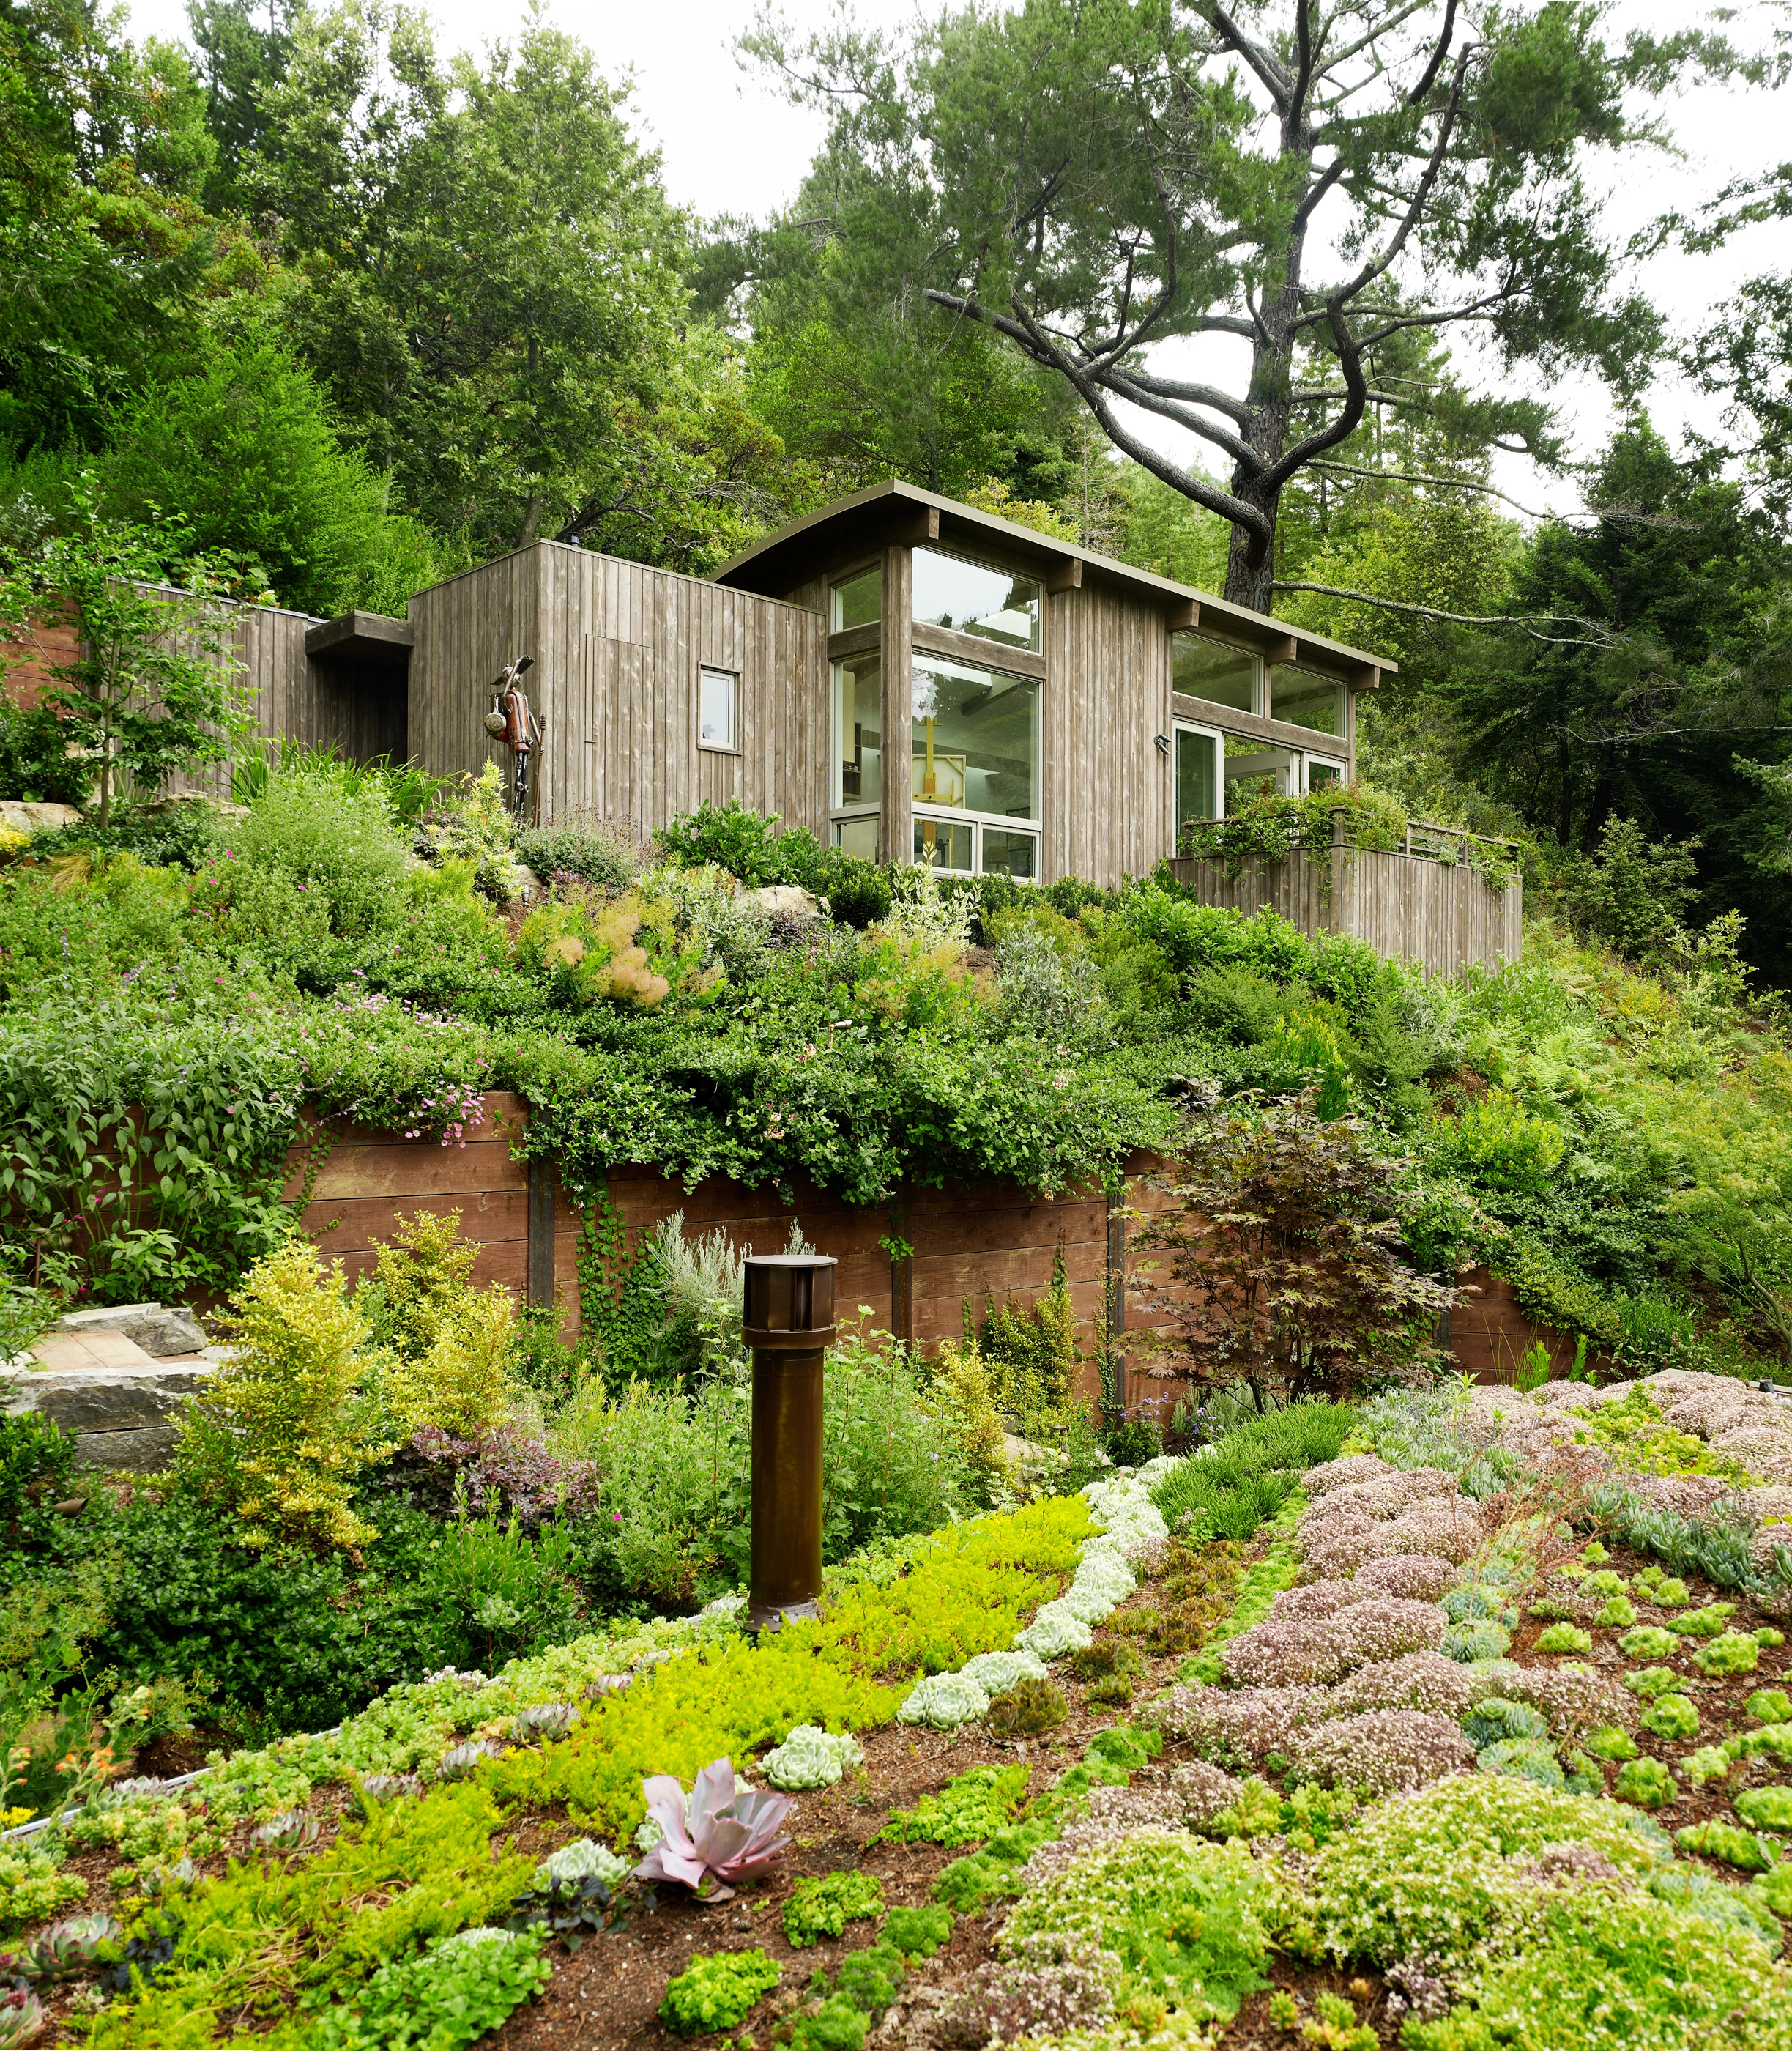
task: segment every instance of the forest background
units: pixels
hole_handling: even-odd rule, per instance
[[[1792,279],[1770,268],[1695,319],[1638,291],[1651,252],[1709,257],[1786,218],[1792,173],[1757,165],[1637,236],[1619,234],[1599,195],[1672,157],[1673,99],[1695,83],[1755,96],[1782,91],[1788,44],[1780,13],[1623,33],[1598,6],[1361,7],[1315,53],[1310,6],[1030,5],[1010,14],[954,14],[899,36],[840,24],[813,39],[742,18],[742,64],[826,116],[826,139],[799,190],[769,220],[698,220],[672,203],[622,84],[541,12],[478,55],[441,55],[424,14],[365,4],[326,10],[194,0],[184,40],[131,39],[122,14],[78,0],[4,1],[0,28],[0,552],[15,564],[73,534],[130,532],[175,577],[199,553],[242,595],[327,614],[353,605],[398,612],[416,588],[542,534],[700,574],[781,520],[895,475],[1204,588],[1261,593],[1287,619],[1389,654],[1400,673],[1364,710],[1361,768],[1419,815],[1521,838],[1530,892],[1635,952],[1639,904],[1669,928],[1741,915],[1743,951],[1777,985],[1792,972],[1792,670],[1788,670],[1787,382]],[[1165,377],[1165,344],[1275,329],[1236,391]],[[1589,377],[1604,386],[1616,428],[1604,448],[1581,451],[1559,397]],[[1667,440],[1648,408],[1669,376],[1710,395],[1703,425]],[[1208,463],[1166,459],[1137,424],[1153,412],[1207,435]],[[1534,518],[1515,460],[1581,510]],[[1607,881],[1614,849],[1637,873],[1621,892]]]

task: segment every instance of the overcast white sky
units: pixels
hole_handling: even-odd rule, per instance
[[[791,107],[740,70],[731,44],[752,19],[755,0],[665,0],[580,6],[560,0],[551,17],[591,46],[612,76],[632,71],[638,127],[661,149],[670,196],[701,214],[767,215],[792,195],[823,133],[821,116]],[[1677,95],[1669,115],[1682,155],[1626,159],[1607,216],[1614,232],[1626,235],[1669,207],[1687,210],[1733,178],[1767,170],[1786,158],[1786,115],[1792,96],[1700,87]],[[1792,270],[1792,225],[1777,224],[1751,229],[1712,257],[1657,256],[1641,278],[1642,287],[1678,328],[1695,331],[1743,279],[1767,270]],[[525,16],[521,0],[433,0],[428,7],[443,48],[471,48],[513,32]],[[1589,382],[1559,392],[1579,454],[1593,453],[1611,423],[1600,388]],[[1511,462],[1498,481],[1524,504],[1568,509],[1576,502],[1571,482],[1540,480],[1529,464]],[[1614,28],[1688,26],[1706,11],[1664,0],[1618,0]],[[1689,419],[1708,424],[1712,416],[1700,397],[1669,383],[1651,396],[1651,413],[1670,437]],[[184,36],[185,0],[131,0],[132,26],[138,35]],[[1737,41],[1764,41],[1782,10],[1751,6],[1727,28]],[[919,13],[912,0],[856,0],[861,21],[901,24]],[[781,0],[783,15],[799,27],[821,26],[834,12],[834,0]],[[1195,439],[1147,416],[1140,418],[1158,445],[1181,457],[1193,451]],[[1157,359],[1165,370],[1202,365],[1208,377],[1225,368],[1223,357],[1197,358],[1186,348]]]

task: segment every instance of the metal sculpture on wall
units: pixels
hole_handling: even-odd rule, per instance
[[[533,658],[525,655],[510,662],[490,686],[494,703],[482,721],[488,733],[503,740],[511,751],[513,764],[511,799],[512,814],[520,825],[529,818],[531,787],[530,760],[544,746],[544,729],[521,685],[521,678],[533,665]]]

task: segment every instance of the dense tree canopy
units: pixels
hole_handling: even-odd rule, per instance
[[[1308,461],[1347,440],[1372,405],[1448,416],[1481,437],[1550,451],[1548,417],[1535,398],[1501,401],[1414,378],[1415,340],[1466,324],[1539,385],[1570,365],[1592,365],[1622,391],[1636,389],[1657,334],[1650,311],[1617,291],[1614,256],[1584,181],[1587,154],[1644,140],[1622,105],[1626,88],[1662,89],[1691,62],[1724,63],[1728,53],[1692,35],[1606,45],[1594,7],[1566,0],[1505,13],[1396,0],[1327,11],[1311,0],[1267,0],[1232,14],[1215,0],[1087,5],[1084,0],[1030,0],[1013,11],[953,10],[902,41],[844,27],[795,46],[777,27],[761,26],[744,47],[783,73],[795,96],[830,108],[830,189],[842,202],[832,227],[860,268],[894,262],[947,318],[991,328],[1070,386],[1121,450],[1233,526],[1227,595],[1267,609],[1280,493]],[[1178,338],[1237,340],[1248,368],[1233,384],[1165,377],[1146,361],[1148,350]],[[1118,402],[1177,421],[1228,461],[1226,486],[1162,453]]]

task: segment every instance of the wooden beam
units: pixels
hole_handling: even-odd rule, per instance
[[[890,531],[890,545],[899,546],[920,546],[938,542],[940,533],[940,514],[938,508],[929,506],[917,510],[907,519],[896,524]]]
[[[1299,646],[1297,636],[1289,635],[1267,641],[1263,649],[1263,659],[1267,667],[1291,664],[1298,659]]]
[[[1080,558],[1073,558],[1058,565],[1048,572],[1044,580],[1044,590],[1048,594],[1055,595],[1082,588],[1083,564]]]
[[[1347,679],[1351,690],[1378,689],[1381,674],[1380,667],[1374,665],[1364,665],[1354,670]]]
[[[342,615],[308,629],[304,638],[306,654],[345,657],[394,657],[407,654],[416,644],[416,631],[407,620],[358,611]]]
[[[1190,631],[1198,628],[1201,619],[1201,608],[1198,600],[1189,600],[1174,603],[1168,607],[1165,615],[1165,627],[1169,631]]]

